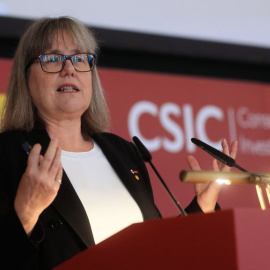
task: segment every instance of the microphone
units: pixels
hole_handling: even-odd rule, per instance
[[[236,164],[235,160],[222,152],[203,142],[198,139],[194,138],[192,138],[191,141],[196,145],[212,156],[216,159],[228,166],[230,167],[234,167],[233,166],[239,169],[244,172],[249,172]]]
[[[152,157],[149,151],[148,150],[139,139],[138,137],[134,136],[133,139],[133,141],[137,148],[141,156],[144,161],[149,163],[156,174],[166,190],[176,205],[179,210],[180,210],[181,214],[187,216],[187,215],[186,211],[182,208],[180,204],[169,189],[160,175],[151,161],[152,159]]]
[[[191,141],[199,147],[208,153],[221,162],[228,166],[233,167],[233,166],[244,172],[248,173],[249,172],[236,164],[235,160],[222,152],[199,140],[195,138],[192,138]],[[270,197],[267,193],[270,193],[267,182],[268,180],[267,176],[261,174],[255,173],[257,174],[250,174],[249,179],[250,182],[256,184],[256,188],[257,194],[262,211],[266,209],[266,207],[261,187],[258,185],[262,183],[263,180],[266,184],[266,189],[267,195],[270,202]],[[231,173],[229,178],[233,176],[235,174]],[[185,176],[188,180],[188,177],[183,174],[182,177],[184,177]],[[240,176],[243,177],[247,174],[243,175]],[[200,176],[202,179],[202,174]],[[197,178],[196,182],[198,180],[198,176]],[[213,172],[211,173],[215,173],[217,172]],[[239,176],[236,177],[239,178]]]
[[[26,141],[24,141],[21,145],[27,155],[29,155],[32,148],[30,144]]]

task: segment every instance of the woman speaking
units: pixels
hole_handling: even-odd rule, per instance
[[[103,240],[122,229],[133,223],[162,217],[155,204],[147,170],[134,145],[126,140],[108,132],[109,124],[108,112],[96,67],[98,45],[91,31],[77,20],[66,17],[44,18],[33,23],[22,37],[15,54],[1,127],[0,142],[0,236],[1,249],[0,269],[50,269],[89,247]],[[196,196],[187,209],[190,212],[202,211],[209,212],[214,210],[220,187],[215,182],[204,185],[195,185]],[[236,142],[232,143],[231,154],[224,139],[223,148],[225,153],[235,158],[237,146]],[[192,169],[199,170],[199,166],[195,158],[189,156],[188,161]],[[214,170],[230,170],[214,162]],[[132,171],[138,171],[139,181],[135,180]]]

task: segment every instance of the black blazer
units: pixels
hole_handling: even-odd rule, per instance
[[[0,258],[0,269],[50,269],[75,255],[94,244],[94,241],[89,221],[84,208],[65,172],[63,174],[62,184],[59,190],[57,197],[49,207],[43,211],[32,233],[30,239],[26,234],[14,210],[14,201],[19,182],[26,168],[28,157],[21,144],[26,140],[32,145],[40,143],[42,147],[42,155],[46,152],[50,139],[46,131],[41,129],[36,129],[28,133],[21,131],[13,131],[0,134],[0,243],[1,247]],[[159,218],[161,217],[160,213],[155,205],[149,177],[145,165],[133,144],[115,135],[109,133],[95,134],[93,138],[98,144],[123,183],[140,208],[143,215],[144,220]],[[195,200],[192,203],[189,207],[189,211],[201,211]],[[139,180],[137,180],[131,170],[138,171]]]

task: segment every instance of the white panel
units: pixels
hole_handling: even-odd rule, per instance
[[[270,9],[270,1],[256,0],[228,0],[224,1],[208,0],[184,0],[119,0],[78,0],[74,1],[58,0],[48,0],[44,1],[30,0],[0,0],[0,14],[15,17],[32,18],[36,18],[44,16],[52,16],[67,15],[75,17],[92,26],[148,33],[152,33],[179,37],[183,37],[204,40],[209,40],[266,47],[270,48],[270,35],[269,31],[270,19],[269,13]]]

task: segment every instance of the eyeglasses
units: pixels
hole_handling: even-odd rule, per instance
[[[92,71],[96,63],[97,58],[97,54],[85,53],[76,54],[72,55],[65,55],[54,53],[49,53],[47,54],[43,54],[36,57],[36,59],[39,59],[41,67],[44,72],[52,73],[56,73],[61,72],[64,68],[66,61],[66,60],[70,60],[76,71],[81,72],[87,72]]]

